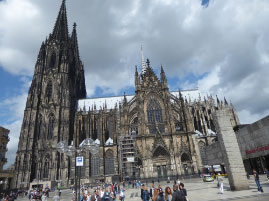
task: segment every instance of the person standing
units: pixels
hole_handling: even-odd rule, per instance
[[[124,189],[123,187],[120,193],[120,200],[123,201],[124,201],[125,196],[124,193]]]
[[[151,200],[152,199],[154,191],[154,184],[152,184],[152,186],[150,190],[150,194],[149,192],[150,195]]]
[[[144,188],[144,184],[142,184],[141,189],[141,196],[140,194],[141,200],[143,200],[143,194]]]
[[[158,193],[157,200],[155,201],[165,201],[162,188],[160,188],[158,189]],[[160,186],[160,185],[159,184],[159,186]]]
[[[172,199],[172,192],[170,187],[166,187],[165,190],[165,201],[171,201]]]
[[[155,187],[154,192],[152,197],[152,201],[156,201],[158,196],[158,189],[156,188]]]
[[[266,167],[265,170],[265,172],[267,176],[268,182],[269,180],[269,171]]]
[[[182,183],[180,183],[179,187],[180,193],[181,191],[186,198],[187,196],[187,191],[184,187],[184,184]]]
[[[59,201],[60,200],[58,195],[55,193],[55,196],[53,197],[53,201]]]
[[[149,187],[145,186],[143,192],[143,196],[142,194],[143,199],[141,200],[145,201],[149,201],[150,200],[150,196],[148,190],[148,188]]]
[[[47,201],[47,196],[45,192],[43,192],[41,199],[43,201]]]
[[[258,188],[258,192],[263,192],[262,186],[260,184],[259,175],[255,169],[254,168],[253,173],[256,184]]]
[[[101,199],[99,195],[97,188],[94,192],[94,193],[91,197],[91,201],[101,201]]]
[[[183,193],[178,190],[178,185],[173,185],[173,191],[174,191],[172,195],[172,201],[186,201],[186,198],[183,194]]]

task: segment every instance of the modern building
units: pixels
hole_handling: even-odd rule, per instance
[[[264,173],[265,168],[269,169],[269,116],[267,116],[263,118],[253,123],[254,124],[247,125],[243,127],[239,127],[237,131],[236,130],[236,135],[241,153],[246,171],[251,174],[253,170],[254,169],[255,169],[260,173]]]
[[[0,126],[0,190],[3,190],[10,189],[12,185],[12,181],[13,183],[14,181],[15,174],[14,165],[11,166],[5,170],[3,170],[3,166],[7,163],[6,153],[8,149],[7,146],[7,145],[10,140],[9,136],[8,136],[10,131],[9,130],[5,128]]]
[[[3,165],[4,166],[6,162],[7,164],[7,158],[5,156],[8,149],[7,150],[7,145],[10,139],[8,135],[10,131],[8,129],[4,129],[6,128],[0,126],[0,171],[4,170],[3,169]]]
[[[144,179],[175,177],[197,173],[202,170],[205,158],[203,154],[204,146],[213,142],[215,138],[215,128],[212,115],[215,111],[225,108],[229,110],[231,125],[236,126],[240,124],[235,108],[225,100],[221,102],[216,96],[216,100],[210,95],[202,99],[198,89],[173,92],[169,90],[163,65],[159,78],[155,73],[149,60],[145,61],[143,51],[141,55],[141,70],[136,69],[134,74],[135,82],[135,94],[114,97],[86,98],[86,91],[84,73],[84,68],[79,56],[76,28],[74,23],[72,34],[68,33],[67,17],[65,1],[63,0],[53,31],[42,44],[38,55],[32,82],[28,95],[21,131],[15,166],[17,172],[16,179],[16,187],[29,187],[30,182],[37,181],[43,182],[48,180],[52,183],[59,181],[66,186],[74,183],[75,172],[74,165],[74,158],[70,158],[64,154],[57,152],[56,146],[59,141],[64,141],[77,146],[86,138],[91,138],[100,145],[99,153],[94,155],[88,152],[84,154],[85,164],[81,169],[82,182],[87,183],[102,181],[119,180],[123,174],[122,169],[124,165],[122,157],[128,158],[120,143],[120,136],[136,133],[135,142],[136,148],[135,153],[131,150],[136,162],[137,177]],[[134,172],[131,171],[124,176],[133,176]]]

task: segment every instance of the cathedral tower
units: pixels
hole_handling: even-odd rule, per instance
[[[20,136],[15,166],[17,173],[16,184],[17,188],[25,187],[35,180],[52,181],[61,180],[65,183],[70,176],[69,168],[70,164],[69,159],[63,154],[59,154],[56,149],[57,142],[64,140],[70,143],[73,139],[75,113],[78,99],[86,97],[85,79],[83,66],[79,56],[76,29],[75,23],[73,29],[71,37],[68,32],[67,16],[66,9],[65,0],[63,0],[53,31],[49,36],[42,44],[38,55],[32,82],[29,90]]]

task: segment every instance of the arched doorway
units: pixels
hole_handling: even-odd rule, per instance
[[[184,171],[184,175],[186,176],[189,175],[189,168],[193,166],[191,166],[191,161],[189,155],[185,153],[184,152],[181,156],[181,163],[183,167]],[[192,171],[193,173],[193,170]]]
[[[170,155],[168,151],[163,147],[161,146],[159,146],[154,150],[153,155],[153,167],[157,169],[157,175],[155,175],[159,178],[167,178],[168,173],[167,172],[167,167],[169,167],[170,159]]]

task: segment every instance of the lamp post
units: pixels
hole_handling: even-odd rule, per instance
[[[72,143],[68,146],[67,142],[63,141],[60,141],[57,145],[57,151],[60,153],[64,153],[68,156],[71,157],[75,155],[76,160],[75,163],[75,173],[78,166],[79,168],[80,166],[80,172],[81,174],[81,166],[84,166],[83,161],[83,157],[80,155],[82,155],[84,151],[90,151],[92,155],[100,153],[99,152],[99,146],[94,140],[90,138],[85,138],[87,139],[83,140],[79,147],[74,147]],[[78,186],[79,188],[79,193],[80,191],[80,174],[76,174],[75,175],[75,183],[76,201],[78,201],[80,200],[78,190]],[[77,185],[77,184],[77,177],[78,175],[79,185]]]

